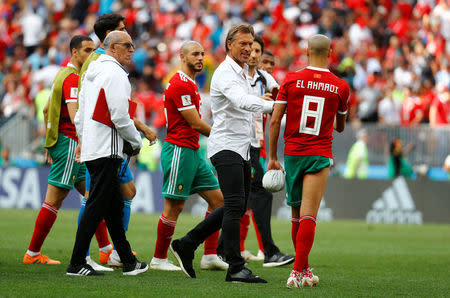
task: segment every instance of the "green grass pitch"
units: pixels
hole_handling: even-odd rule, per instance
[[[288,290],[284,287],[292,265],[276,268],[262,268],[262,262],[251,262],[247,265],[255,273],[268,280],[268,284],[237,284],[224,282],[225,272],[200,270],[199,264],[203,249],[202,245],[197,251],[195,262],[197,279],[190,279],[180,272],[149,271],[137,276],[123,276],[120,269],[101,277],[70,277],[65,274],[75,239],[77,210],[61,210],[57,220],[41,251],[52,258],[62,261],[62,265],[22,265],[22,259],[29,243],[38,210],[0,210],[0,296],[27,297],[156,297],[280,297],[299,296],[338,297],[402,297],[406,296],[437,297],[450,296],[450,225],[401,226],[397,225],[369,225],[363,222],[347,221],[319,222],[316,229],[316,238],[310,257],[310,265],[321,279],[318,287]],[[149,263],[154,251],[158,215],[132,214],[128,238],[139,259]],[[294,253],[290,235],[290,222],[273,219],[272,226],[275,242],[283,252]],[[184,235],[200,218],[181,214],[176,228],[174,239]],[[257,245],[252,225],[245,247],[256,254]],[[91,246],[91,256],[98,261],[97,245],[95,239]],[[169,259],[174,259],[169,251]]]

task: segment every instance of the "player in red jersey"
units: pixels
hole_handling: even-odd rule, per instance
[[[307,54],[310,66],[302,70],[287,75],[280,89],[275,105],[270,126],[270,146],[268,170],[281,170],[282,168],[277,158],[277,144],[282,116],[286,113],[286,125],[284,137],[285,143],[285,158],[287,203],[292,209],[292,238],[296,252],[294,266],[287,283],[287,288],[296,288],[304,285],[313,286],[318,283],[319,278],[311,272],[308,262],[308,256],[313,244],[317,214],[321,199],[323,195],[332,161],[332,140],[333,126],[339,133],[344,130],[348,104],[349,88],[346,82],[332,74],[328,69],[328,61],[331,51],[329,38],[319,34],[311,37],[308,42]]]
[[[161,153],[161,163],[164,175],[162,194],[164,198],[164,209],[159,221],[157,229],[157,238],[154,256],[150,264],[151,269],[173,271],[182,269],[167,260],[167,253],[174,231],[177,220],[189,195],[197,193],[208,202],[207,216],[215,209],[223,205],[223,196],[216,178],[199,151],[199,133],[209,137],[211,126],[202,120],[199,115],[200,99],[199,92],[194,80],[197,73],[203,70],[204,48],[196,41],[186,41],[180,48],[181,68],[170,80],[164,95],[164,102],[167,124],[167,135]],[[219,231],[205,239],[205,252],[200,265],[202,269],[217,269],[226,270],[229,266],[217,256],[216,250]]]
[[[48,186],[44,202],[36,220],[33,234],[27,251],[23,259],[23,263],[32,264],[60,264],[60,261],[53,260],[40,253],[41,248],[56,219],[58,211],[69,191],[75,187],[84,196],[85,186],[85,175],[86,169],[84,164],[79,164],[74,161],[78,140],[75,127],[73,123],[77,106],[78,72],[83,64],[95,47],[92,39],[86,36],[74,36],[70,43],[71,59],[67,66],[60,69],[53,82],[52,93],[44,109],[44,119],[47,128],[45,146],[49,155],[48,160],[51,165],[51,169],[48,178]]]

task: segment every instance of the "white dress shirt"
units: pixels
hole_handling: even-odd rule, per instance
[[[208,141],[208,157],[212,157],[215,154],[223,150],[229,150],[238,153],[245,161],[250,159],[249,149],[252,131],[252,112],[268,113],[272,112],[274,103],[273,101],[266,101],[252,94],[252,87],[247,79],[248,73],[248,66],[245,64],[244,68],[240,67],[231,57],[227,55],[226,59],[221,63],[214,73],[212,78],[210,91],[211,97],[211,108],[213,120],[214,121]]]
[[[257,96],[261,96],[276,87],[279,87],[278,83],[275,80],[270,74],[263,70],[259,70],[257,71],[255,70],[253,77],[248,76],[247,78],[252,88],[252,94]],[[255,148],[261,148],[261,142],[264,138],[263,113],[255,112],[253,115],[252,131],[251,146]],[[266,82],[266,86],[264,87],[260,77],[259,71],[264,78]]]

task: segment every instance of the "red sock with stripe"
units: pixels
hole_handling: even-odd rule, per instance
[[[158,224],[157,231],[157,239],[155,249],[154,258],[165,259],[167,258],[167,252],[170,245],[175,228],[176,224],[176,221],[170,220],[165,217],[161,214]]]
[[[99,224],[95,233],[95,236],[98,243],[99,248],[102,248],[111,244],[108,238],[107,227],[104,219],[102,219],[102,220]]]
[[[291,218],[292,227],[291,231],[291,235],[294,248],[295,250],[296,246],[296,240],[299,227],[299,219],[297,218]]]
[[[253,212],[251,210],[251,214],[253,223],[255,230],[256,237],[258,242],[259,250],[263,252],[264,254],[264,249],[262,241],[262,238],[256,223]]]
[[[28,250],[34,252],[40,252],[42,246],[56,219],[57,217],[58,210],[54,207],[48,203],[44,202],[38,215],[35,224],[34,230],[30,244]]]
[[[204,255],[215,254],[217,254],[216,250],[218,242],[219,234],[220,230],[218,230],[205,239],[204,244]],[[205,218],[213,211],[206,210]]]
[[[316,218],[310,215],[306,215],[301,217],[300,218],[299,227],[297,237],[295,262],[294,263],[293,269],[297,271],[301,271],[309,266],[308,263],[308,257],[314,241],[315,230],[316,222]]]
[[[244,251],[245,249],[245,240],[247,236],[250,222],[250,214],[249,216],[250,209],[247,209],[240,221],[240,251]]]

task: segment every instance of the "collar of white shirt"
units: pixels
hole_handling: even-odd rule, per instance
[[[245,78],[247,75],[248,77],[248,65],[244,63],[244,67],[241,67],[233,58],[228,55],[227,54],[225,61],[231,66],[234,71]]]

